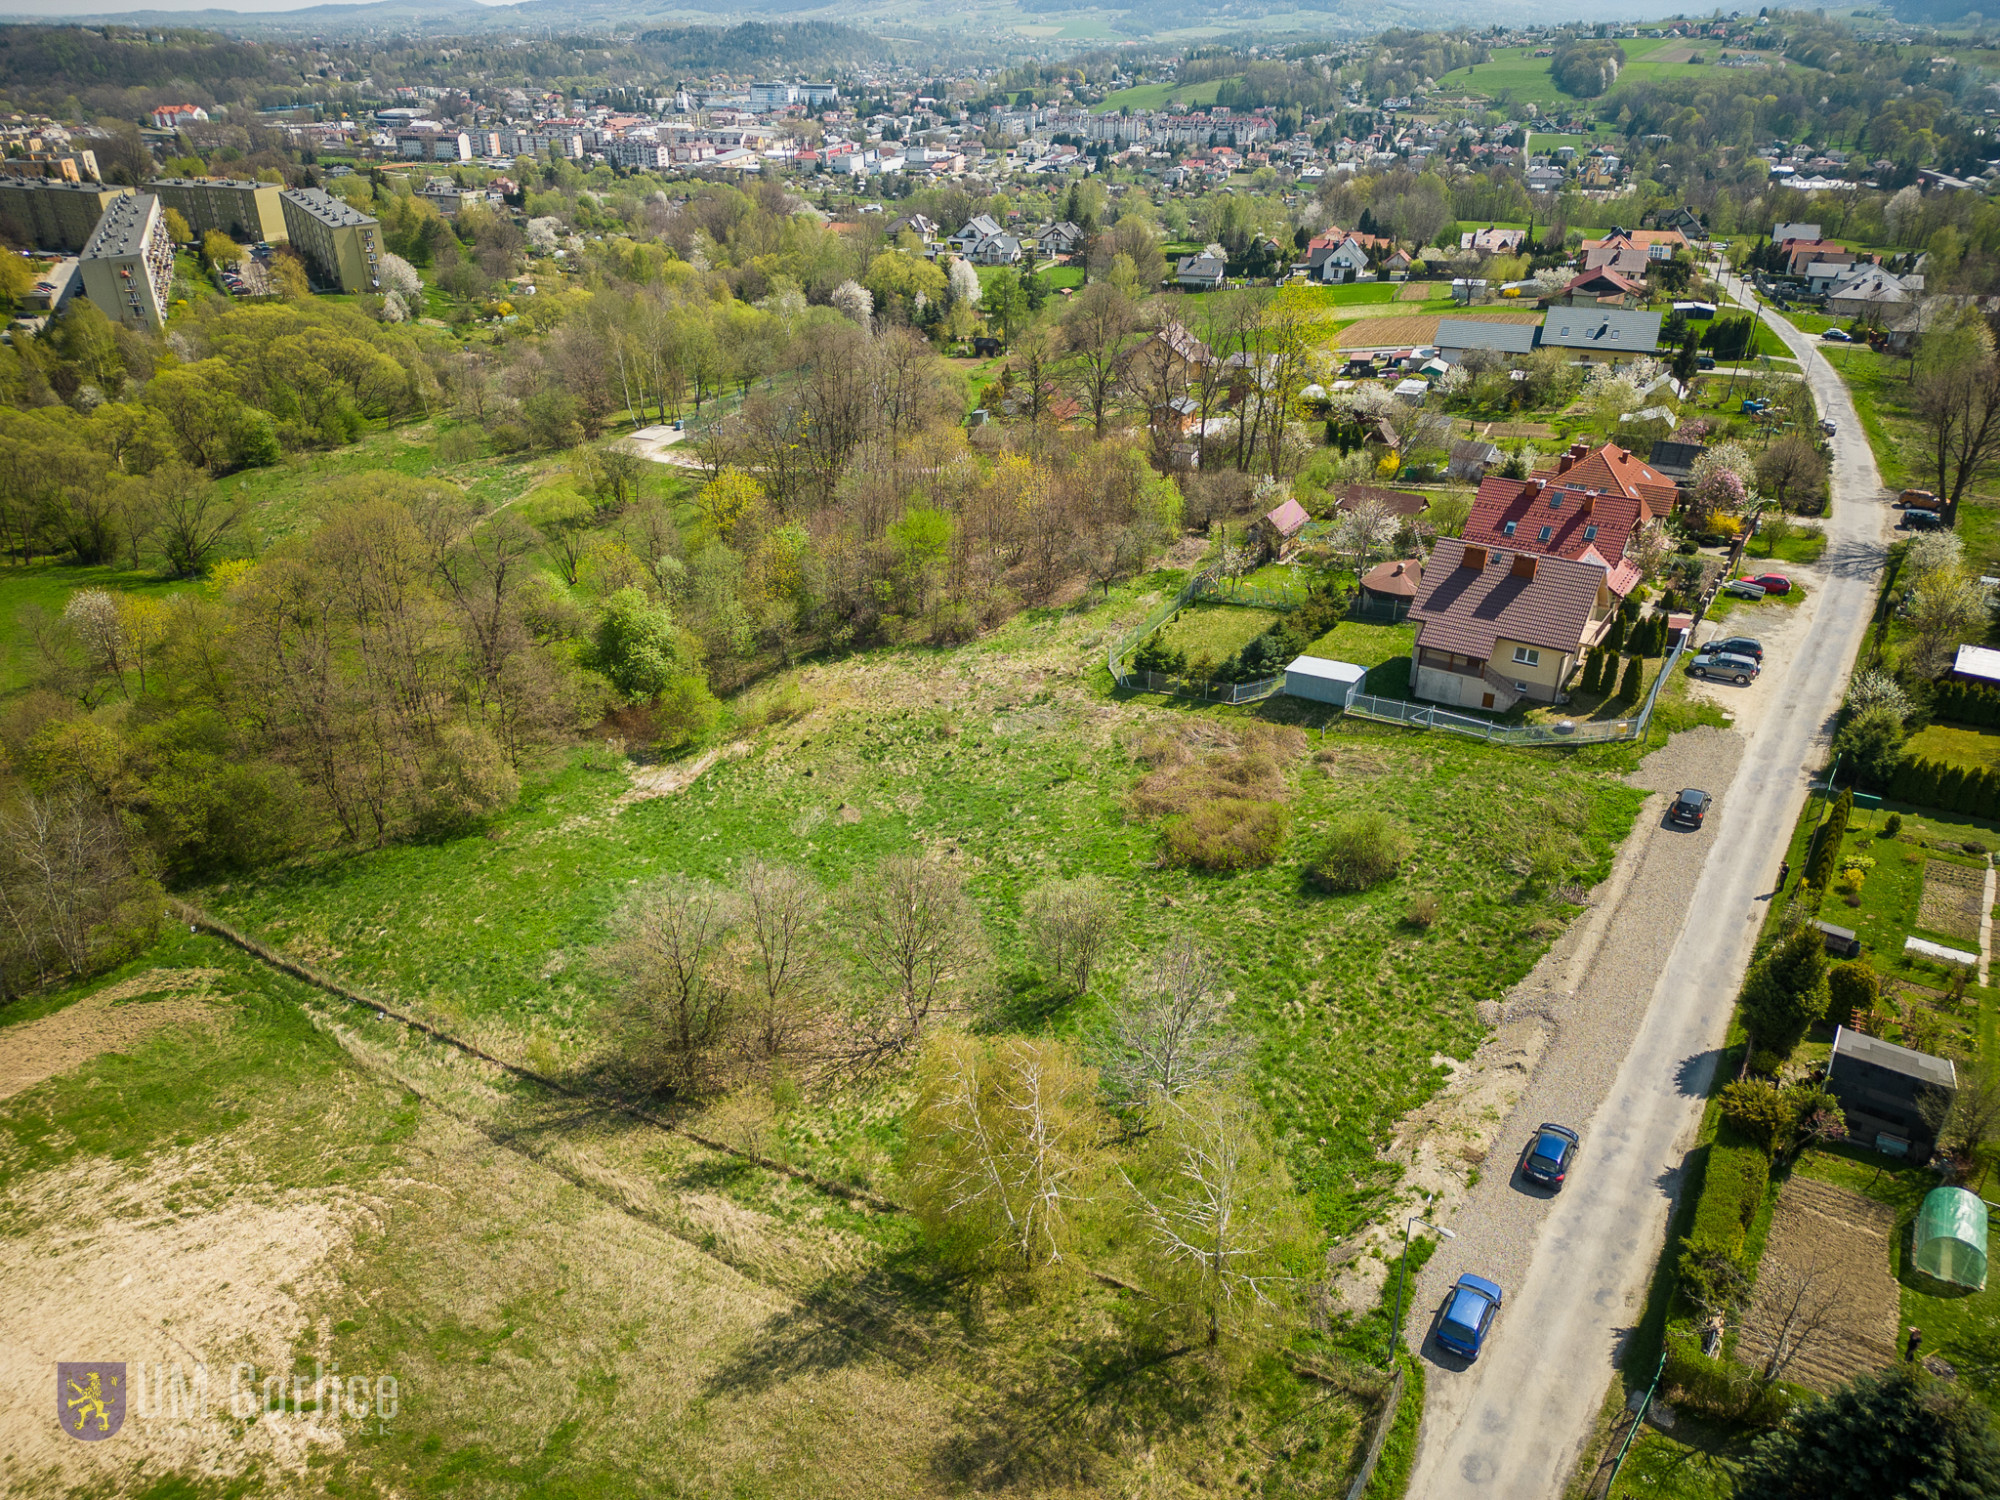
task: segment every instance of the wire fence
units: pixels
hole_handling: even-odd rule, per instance
[[[1563,720],[1556,723],[1504,723],[1452,712],[1437,705],[1379,697],[1360,692],[1351,695],[1345,711],[1352,715],[1381,722],[1396,723],[1420,729],[1439,729],[1498,744],[1528,746],[1623,742],[1642,738],[1647,731],[1661,689],[1688,648],[1684,637],[1664,661],[1637,716],[1607,720]]]

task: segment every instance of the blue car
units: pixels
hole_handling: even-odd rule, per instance
[[[1448,1297],[1436,1331],[1437,1343],[1468,1360],[1476,1359],[1503,1300],[1502,1289],[1494,1282],[1470,1273],[1461,1275]]]
[[[1522,1164],[1522,1173],[1524,1177],[1557,1191],[1561,1189],[1580,1142],[1576,1132],[1560,1125],[1545,1123],[1540,1126],[1534,1143]]]

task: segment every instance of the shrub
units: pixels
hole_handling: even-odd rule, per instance
[[[1282,802],[1221,796],[1162,823],[1165,863],[1216,872],[1235,871],[1269,865],[1283,848],[1289,834],[1289,815]]]
[[[1893,838],[1900,833],[1902,822],[1900,814],[1891,812],[1886,818],[1883,826],[1881,836],[1885,838]]]
[[[1318,890],[1336,893],[1367,891],[1396,877],[1409,854],[1409,837],[1380,813],[1372,812],[1340,819],[1316,846],[1306,864],[1307,881]]]
[[[1846,962],[1832,966],[1829,975],[1830,1002],[1826,1019],[1833,1025],[1850,1026],[1855,1016],[1868,1014],[1876,1005],[1880,992],[1879,979],[1867,964],[1860,962]]]
[[[1795,1122],[1795,1103],[1775,1084],[1756,1079],[1744,1079],[1726,1084],[1720,1095],[1722,1116],[1768,1153],[1775,1152],[1789,1136]]]
[[[1751,971],[1744,984],[1740,1005],[1757,1045],[1787,1057],[1804,1036],[1809,1026],[1825,1014],[1829,1004],[1828,976],[1829,964],[1820,930],[1803,921],[1786,934]]]
[[[1425,894],[1414,899],[1405,914],[1404,921],[1407,926],[1420,931],[1428,930],[1434,925],[1440,914],[1440,904],[1435,896]]]
[[[1740,1138],[1733,1125],[1721,1131],[1709,1149],[1701,1194],[1687,1238],[1690,1245],[1740,1259],[1747,1230],[1755,1217],[1769,1184],[1770,1158],[1758,1145]]]
[[[658,696],[655,712],[659,733],[656,748],[666,753],[699,743],[707,737],[721,715],[722,707],[699,674],[686,674],[671,679]]]

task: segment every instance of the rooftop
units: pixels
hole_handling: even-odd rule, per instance
[[[135,193],[121,196],[108,205],[81,254],[81,259],[97,259],[139,255],[143,253],[147,229],[154,218],[158,200],[152,195]]]
[[[332,227],[345,227],[374,226],[378,221],[320,189],[286,189],[282,196],[283,200],[296,206]]]
[[[173,177],[157,178],[148,185],[152,187],[202,188],[218,189],[251,190],[263,187],[279,187],[283,185],[236,179]]]
[[[1952,1061],[1843,1028],[1838,1028],[1829,1061],[1829,1070],[1836,1059],[1846,1057],[1877,1066],[1900,1075],[1953,1089],[1958,1084]]]

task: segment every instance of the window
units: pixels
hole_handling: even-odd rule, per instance
[[[1614,342],[1620,339],[1620,330],[1614,328],[1610,332],[1610,337]]]
[[[1518,522],[1510,520],[1503,525],[1503,535],[1510,538],[1514,535]]]
[[[1560,492],[1552,492],[1549,501],[1549,510],[1559,510],[1561,506],[1562,497]]]
[[[1595,524],[1586,526],[1584,533],[1584,540],[1589,541],[1594,540],[1598,534],[1599,529]]]
[[[1560,336],[1567,339],[1570,335],[1570,328],[1566,325],[1561,328]]]
[[[1539,529],[1538,540],[1542,543],[1546,543],[1550,541],[1552,537],[1553,527],[1545,525]]]
[[[1522,646],[1516,646],[1513,653],[1513,660],[1515,664],[1534,666],[1539,665],[1539,650]]]

